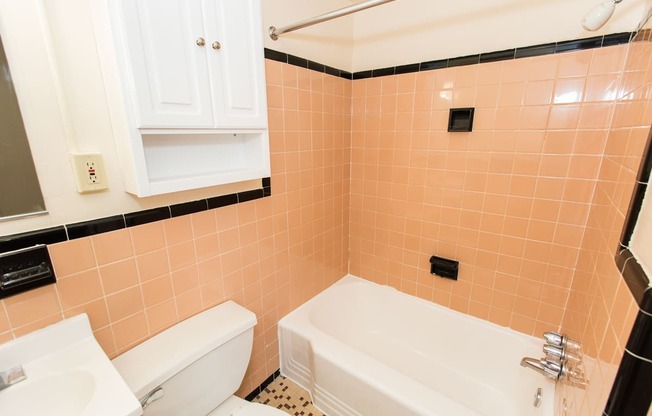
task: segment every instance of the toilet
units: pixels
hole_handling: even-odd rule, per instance
[[[162,332],[114,359],[112,363],[142,404],[146,416],[288,416],[284,412],[271,407],[246,401],[234,395],[242,382],[251,355],[253,343],[253,328],[256,323],[256,315],[232,301],[228,301],[192,317]]]

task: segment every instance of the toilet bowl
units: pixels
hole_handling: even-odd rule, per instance
[[[254,314],[231,300],[192,317],[162,332],[114,359],[112,363],[141,402],[146,416],[286,416],[287,414],[277,409],[260,404],[248,402],[234,395],[242,382],[250,358],[253,345],[253,328],[257,320]]]

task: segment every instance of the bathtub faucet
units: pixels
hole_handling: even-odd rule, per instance
[[[528,357],[523,357],[520,364],[523,367],[529,368],[555,381],[559,380],[562,374],[562,364],[546,359],[536,359]]]
[[[553,359],[543,358],[539,360],[528,357],[524,357],[521,361],[520,365],[534,370],[548,378],[554,381],[559,381],[563,380],[572,385],[578,387],[586,389],[588,382],[584,377],[583,372],[556,360]]]

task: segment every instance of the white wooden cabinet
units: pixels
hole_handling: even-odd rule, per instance
[[[258,1],[252,0],[120,0],[118,13],[123,23],[125,47],[132,77],[134,106],[137,111],[137,123],[140,128],[183,127],[194,128],[231,127],[265,127],[264,100],[264,72],[260,9]]]
[[[128,191],[140,196],[145,196],[254,179],[270,176],[264,65],[263,37],[260,0],[107,0],[118,67],[121,77],[125,108],[129,122],[130,139],[117,145],[128,154],[123,158],[135,176],[126,181]]]

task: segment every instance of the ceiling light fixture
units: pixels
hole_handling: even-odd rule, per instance
[[[589,31],[597,31],[610,19],[614,12],[616,4],[620,3],[623,0],[608,0],[599,4],[590,10],[585,16],[582,21],[582,26]]]

